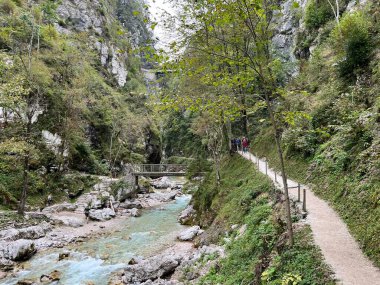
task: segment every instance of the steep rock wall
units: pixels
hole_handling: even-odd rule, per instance
[[[131,17],[129,20],[130,26],[126,26],[122,19],[117,16],[125,10],[132,11],[132,6],[134,1],[124,2],[126,1],[99,1],[63,0],[57,10],[60,20],[56,27],[60,33],[68,34],[74,32],[89,32],[89,40],[99,55],[99,60],[102,66],[106,68],[114,77],[120,87],[125,86],[127,80],[128,72],[127,68],[129,57],[128,52],[123,50],[118,47],[118,43],[110,38],[108,29],[116,22],[125,28],[125,38],[131,41],[131,45],[136,47],[144,42],[150,35],[145,34],[143,28],[138,29],[134,28],[130,31],[130,27],[138,27],[145,26],[138,17]]]
[[[319,43],[319,35],[320,31],[307,31],[305,24],[306,9],[308,4],[308,0],[284,0],[280,5],[280,9],[274,16],[275,33],[272,39],[273,48],[286,64],[286,69],[289,76],[293,76],[297,75],[299,71],[299,67],[297,63],[299,59],[308,59],[312,54],[314,49]],[[369,0],[351,0],[343,10],[349,13],[356,11],[360,7],[364,6]],[[304,47],[299,45],[302,35],[314,33],[313,37],[314,39],[309,47]]]

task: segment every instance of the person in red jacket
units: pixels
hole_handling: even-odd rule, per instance
[[[243,152],[247,152],[248,150],[249,145],[249,141],[248,138],[244,137],[243,136],[242,142]]]

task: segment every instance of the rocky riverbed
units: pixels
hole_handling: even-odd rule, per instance
[[[59,284],[89,284],[150,284],[182,284],[182,280],[195,280],[199,274],[189,274],[188,267],[193,266],[206,254],[215,254],[219,255],[223,252],[221,248],[215,247],[194,248],[190,241],[203,232],[198,226],[192,227],[181,226],[177,220],[180,216],[181,221],[188,219],[194,214],[190,206],[184,210],[189,201],[190,197],[181,193],[181,186],[167,178],[160,179],[146,183],[137,192],[122,185],[115,189],[112,184],[121,182],[104,177],[99,184],[95,185],[92,192],[84,194],[74,203],[57,204],[46,208],[41,212],[30,212],[27,216],[43,220],[39,224],[17,228],[10,227],[0,231],[0,275],[3,284]],[[87,210],[88,218],[84,214]],[[156,190],[151,189],[152,184]]]

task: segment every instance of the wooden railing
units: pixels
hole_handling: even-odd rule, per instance
[[[187,169],[187,166],[182,164],[137,164],[132,166],[132,170],[134,174],[141,173],[185,173]]]

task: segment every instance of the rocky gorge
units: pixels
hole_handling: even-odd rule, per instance
[[[188,227],[180,225],[178,221],[185,221],[194,214],[191,206],[186,206],[190,197],[181,193],[183,182],[178,183],[167,177],[151,180],[147,179],[137,191],[134,187],[126,187],[127,183],[119,179],[100,177],[100,182],[94,185],[92,191],[82,194],[73,204],[69,202],[51,205],[38,212],[28,212],[27,216],[39,221],[32,225],[16,228],[10,227],[0,231],[0,263],[2,284],[54,284],[60,280],[59,284],[118,284],[181,284],[185,280],[196,280],[201,275],[188,268],[204,265],[201,261],[207,256],[213,256],[208,265],[214,263],[217,256],[223,256],[224,250],[220,246],[211,245],[194,248],[192,241],[204,232],[198,226]],[[97,273],[91,274],[88,282],[80,278],[81,272],[74,280],[69,276],[73,273],[70,266],[91,266],[97,261]],[[103,275],[99,282],[96,275]],[[88,212],[87,219],[84,211]]]

